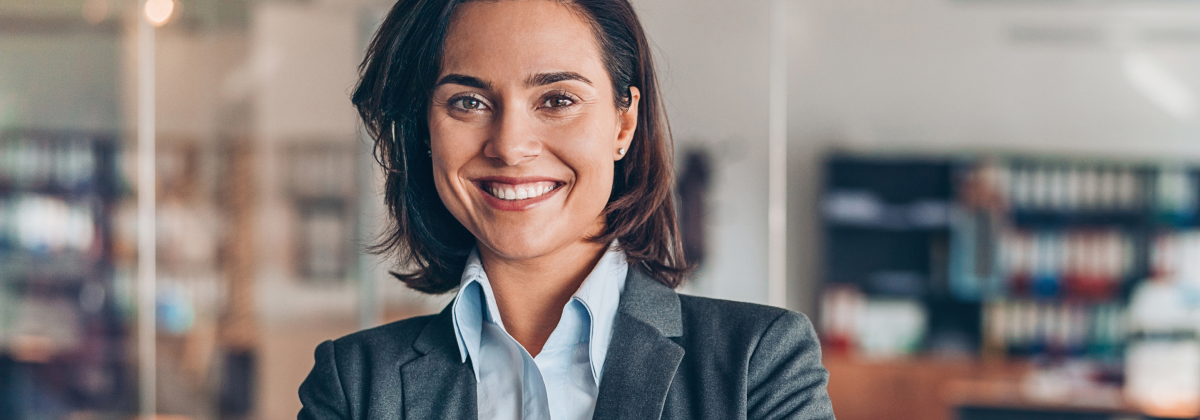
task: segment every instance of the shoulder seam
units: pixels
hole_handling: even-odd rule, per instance
[[[336,378],[339,389],[342,394],[344,403],[346,404],[347,415],[354,416],[350,412],[353,408],[350,403],[349,397],[343,384],[343,380],[340,374],[340,370],[338,365],[337,350],[337,346],[336,342],[331,340],[330,343],[332,363],[334,371],[334,377]]]
[[[747,375],[749,376],[749,370],[752,365],[759,348],[762,340],[769,331],[784,317],[792,312],[789,310],[783,309],[772,321],[768,323],[764,329],[760,332],[754,341],[753,346],[750,350],[749,356],[747,360]],[[746,391],[750,391],[748,387]]]

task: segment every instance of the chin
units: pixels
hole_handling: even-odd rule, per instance
[[[497,255],[505,259],[514,260],[522,260],[535,258],[547,255],[560,247],[553,244],[547,238],[541,237],[529,237],[535,235],[527,235],[517,234],[515,235],[505,235],[497,240],[480,241],[481,245],[485,246]]]
[[[506,259],[517,260],[541,257],[551,254],[583,239],[585,229],[563,229],[562,223],[556,223],[545,218],[539,218],[537,222],[504,223],[493,226],[489,229],[483,229],[483,235],[477,235],[477,240],[481,247],[486,247],[496,255]]]

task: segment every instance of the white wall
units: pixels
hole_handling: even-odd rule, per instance
[[[895,146],[1025,150],[1147,155],[1200,154],[1196,115],[1181,121],[1158,109],[1136,90],[1126,74],[1123,61],[1129,53],[1148,52],[1189,88],[1193,97],[1200,94],[1200,7],[1163,2],[1148,2],[1109,7],[1015,2],[990,2],[989,6],[942,0],[844,1],[797,1],[791,62],[792,132],[797,140],[821,134],[854,138],[867,147]],[[1193,40],[1187,43],[1150,42],[1140,38],[1147,30],[1186,29]],[[1094,34],[1095,41],[1057,42],[1046,36],[1032,37],[1021,33],[1052,31]]]
[[[357,133],[357,119],[348,97],[357,79],[356,66],[363,57],[358,44],[359,25],[357,9],[294,3],[263,3],[253,13],[252,34],[254,67],[259,83],[256,112],[260,134],[267,142],[319,140],[319,137],[353,139]]]
[[[767,302],[767,200],[767,107],[769,62],[769,0],[730,1],[722,0],[635,0],[634,4],[656,54],[657,68],[679,158],[690,148],[708,148],[712,155],[713,175],[710,199],[708,261],[685,291],[713,297],[762,303]]]

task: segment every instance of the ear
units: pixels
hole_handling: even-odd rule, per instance
[[[620,160],[627,155],[631,145],[633,136],[637,128],[638,118],[638,105],[640,101],[640,92],[638,87],[629,87],[630,95],[630,104],[628,108],[620,112],[618,116],[618,121],[619,127],[613,151],[614,160]]]

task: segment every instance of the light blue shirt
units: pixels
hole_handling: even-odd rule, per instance
[[[476,249],[469,256],[452,312],[455,331],[463,363],[470,357],[477,382],[477,405],[479,419],[524,420],[583,420],[592,418],[607,349],[612,336],[620,295],[624,288],[628,268],[624,253],[617,249],[614,242],[563,309],[562,317],[538,355],[534,358],[506,332],[488,279]]]

